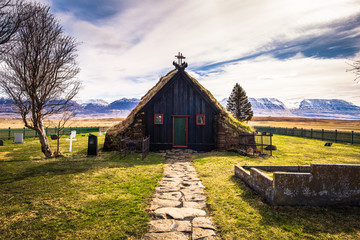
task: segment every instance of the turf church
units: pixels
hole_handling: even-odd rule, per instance
[[[144,95],[138,104],[124,121],[110,128],[107,132],[104,146],[104,150],[118,150],[121,139],[126,138],[136,140],[150,135],[150,150],[155,151],[176,148],[187,148],[199,151],[209,151],[214,149],[225,150],[236,149],[238,142],[238,137],[239,133],[251,132],[250,128],[234,119],[200,83],[189,75],[185,70],[188,64],[182,60],[186,58],[179,53],[176,57],[178,58],[178,62],[173,62],[175,68],[159,80],[157,84]]]

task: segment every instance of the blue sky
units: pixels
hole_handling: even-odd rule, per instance
[[[180,51],[185,55],[189,66],[186,70],[196,78],[220,100],[228,96],[237,81],[246,90],[249,97],[272,97],[280,99],[290,106],[305,98],[340,98],[360,105],[360,84],[354,83],[354,74],[346,71],[349,67],[346,63],[353,59],[360,59],[360,1],[348,0],[295,0],[209,0],[128,0],[124,1],[114,0],[97,1],[89,0],[41,0],[49,5],[60,20],[66,32],[81,42],[78,59],[81,70],[79,77],[84,86],[79,96],[82,99],[100,98],[110,101],[125,97],[141,97],[158,81],[159,77],[173,69],[172,62],[176,53]]]

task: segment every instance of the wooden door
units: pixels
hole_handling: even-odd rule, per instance
[[[187,147],[188,145],[188,117],[184,116],[173,116],[173,147]]]

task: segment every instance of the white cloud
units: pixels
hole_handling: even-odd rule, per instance
[[[159,75],[164,75],[173,68],[171,64],[177,51],[181,51],[186,55],[190,70],[203,65],[235,59],[257,53],[261,50],[271,50],[273,42],[290,41],[300,37],[321,35],[327,28],[317,26],[347,17],[360,12],[359,4],[355,1],[321,0],[279,0],[269,1],[263,0],[231,1],[215,0],[211,1],[200,0],[198,1],[132,1],[114,17],[91,23],[80,20],[70,14],[58,14],[66,30],[82,43],[79,49],[79,62],[82,70],[79,76],[85,86],[81,93],[80,98],[102,98],[110,100],[126,97],[141,97],[158,79]],[[332,98],[339,96],[349,97],[360,103],[359,99],[355,100],[354,86],[348,87],[346,81],[353,85],[351,73],[345,73],[346,65],[344,59],[331,60],[306,58],[299,53],[295,58],[283,61],[265,57],[224,66],[221,73],[208,73],[208,77],[201,81],[217,96],[227,96],[236,80],[243,84],[249,95],[256,97],[279,97],[279,98],[328,96]]]
[[[360,106],[360,86],[354,86],[354,74],[345,71],[348,67],[345,59],[334,59],[300,58],[297,57],[285,60],[280,60],[269,57],[260,57],[251,61],[245,61],[227,65],[218,69],[220,71],[203,77],[200,82],[207,88],[215,94],[218,100],[228,96],[237,81],[245,90],[250,97],[274,97],[289,103],[297,99],[312,98],[326,99],[327,98],[336,98],[348,100]]]

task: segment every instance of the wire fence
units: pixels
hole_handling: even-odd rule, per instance
[[[297,128],[284,128],[272,127],[256,126],[253,127],[259,132],[269,132],[275,134],[291,136],[302,137],[306,138],[317,139],[326,141],[339,142],[355,144],[360,144],[360,132],[349,131],[327,130],[322,129],[320,130],[309,129]]]
[[[0,139],[6,140],[14,139],[14,134],[17,133],[21,133],[23,134],[23,138],[27,138],[36,137],[38,136],[37,132],[31,129],[26,128],[18,129],[13,129],[9,127],[8,129],[0,129]],[[104,132],[109,128],[107,127],[71,127],[67,128],[63,128],[60,133],[63,135],[70,135],[71,131],[75,130],[77,134],[83,133],[98,132]],[[45,128],[45,129],[47,136],[54,135],[58,134],[57,133],[57,128]]]

